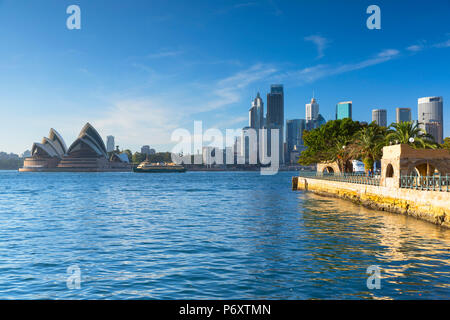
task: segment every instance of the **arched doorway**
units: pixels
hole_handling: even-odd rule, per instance
[[[330,166],[328,166],[324,168],[323,173],[335,174],[334,173],[334,169]]]
[[[438,169],[433,165],[427,162],[428,163],[422,163],[414,167],[414,170],[418,176],[432,176],[440,173]]]
[[[387,168],[386,169],[386,178],[390,178],[394,177],[394,170],[392,164],[388,164]]]

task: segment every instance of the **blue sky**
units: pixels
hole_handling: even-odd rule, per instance
[[[70,145],[86,121],[91,122],[104,138],[112,133],[116,138],[116,144],[136,151],[142,144],[148,144],[160,151],[171,149],[170,136],[175,128],[193,129],[193,120],[202,120],[204,128],[237,128],[247,125],[250,102],[259,90],[264,97],[272,83],[283,83],[285,87],[285,119],[302,118],[313,91],[320,102],[320,111],[327,120],[333,119],[336,102],[353,99],[353,119],[371,121],[371,109],[384,108],[388,110],[388,122],[394,121],[396,107],[410,107],[413,111],[413,119],[417,119],[417,97],[437,95],[444,97],[445,136],[450,136],[450,114],[447,110],[450,97],[450,1],[277,1],[273,0],[253,1],[131,1],[92,0],[86,1],[44,0],[40,1],[0,0],[0,150],[20,153],[47,134],[50,127],[56,128]],[[66,26],[66,8],[73,3],[81,7],[81,30],[68,30]],[[366,9],[371,3],[381,7],[381,30],[369,30],[366,26]]]

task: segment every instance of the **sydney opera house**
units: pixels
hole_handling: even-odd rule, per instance
[[[95,172],[118,171],[129,171],[133,168],[124,155],[113,152],[108,155],[105,145],[101,137],[93,126],[87,123],[81,131],[77,139],[67,148],[63,139],[56,130],[51,129],[48,137],[44,137],[41,143],[34,143],[32,147],[32,155],[24,160],[24,166],[18,170],[24,172],[60,172],[64,171],[75,172]]]

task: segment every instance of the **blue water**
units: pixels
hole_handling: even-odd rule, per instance
[[[291,178],[295,173],[284,172],[274,176],[262,176],[255,172],[189,172],[182,174],[83,173],[23,173],[4,171],[0,173],[0,299],[309,299],[450,299],[450,231],[428,223],[404,216],[369,210],[342,200],[321,197],[308,193],[291,191]],[[368,289],[366,269],[371,265],[379,265],[381,272],[380,289]],[[79,290],[69,280],[68,267],[79,268],[81,281]]]

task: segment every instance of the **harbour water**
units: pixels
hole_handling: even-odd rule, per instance
[[[87,173],[20,173],[13,171],[0,171],[0,299],[347,299],[450,299],[450,231],[429,223],[399,215],[365,209],[346,201],[291,191],[291,178],[295,172],[282,172],[274,176],[262,176],[255,172],[189,172],[182,174]],[[372,265],[380,266],[381,289],[368,289],[366,269]],[[80,269],[80,289],[68,287],[68,270]]]

